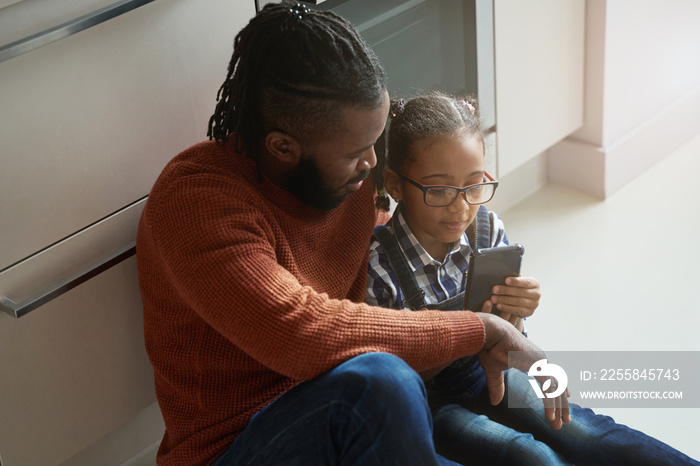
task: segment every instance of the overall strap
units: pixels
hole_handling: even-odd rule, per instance
[[[484,205],[480,205],[479,209],[475,218],[471,225],[468,228],[466,232],[469,243],[474,250],[491,247],[491,224],[488,211]]]
[[[382,226],[375,229],[373,236],[383,247],[398,281],[404,296],[404,306],[414,310],[422,309],[426,307],[424,299],[425,292],[419,288],[413,274],[396,238],[387,228]]]

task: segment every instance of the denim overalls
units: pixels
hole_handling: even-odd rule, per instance
[[[444,404],[453,403],[472,405],[485,385],[485,376],[476,355],[458,359],[425,383],[428,393],[429,405],[434,409]],[[463,309],[464,295],[464,280],[460,293],[437,304],[426,305],[424,299],[425,292],[419,288],[412,273],[407,260],[400,247],[396,237],[383,227],[376,227],[373,236],[383,247],[404,296],[403,306],[416,311],[427,309],[450,311]],[[491,246],[491,227],[488,210],[482,205],[479,209],[475,219],[466,231],[467,237],[472,248],[486,248]]]

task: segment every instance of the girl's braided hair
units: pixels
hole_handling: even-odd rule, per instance
[[[286,1],[280,4],[268,4],[235,37],[233,54],[229,64],[227,77],[217,94],[217,105],[208,125],[208,138],[224,142],[231,133],[237,137],[238,149],[246,152],[247,156],[258,162],[260,142],[267,131],[276,130],[285,132],[303,143],[315,136],[337,128],[341,118],[338,109],[338,103],[370,110],[381,106],[387,84],[385,73],[376,55],[348,21],[332,12],[312,9],[296,3]]]
[[[386,155],[380,149],[377,154],[378,163],[375,169],[375,181],[378,188],[382,193],[384,167],[401,173],[413,161],[415,144],[420,140],[449,136],[463,132],[476,135],[483,140],[486,132],[480,118],[476,98],[470,96],[463,98],[456,98],[438,91],[434,91],[407,101],[400,99],[391,101],[386,138]],[[377,199],[377,206],[388,210],[388,198],[381,199]]]

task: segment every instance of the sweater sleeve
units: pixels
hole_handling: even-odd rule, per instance
[[[209,326],[266,367],[297,380],[310,379],[354,356],[368,352],[388,352],[400,357],[417,370],[433,367],[479,351],[486,335],[480,319],[470,312],[415,312],[390,310],[341,299],[331,299],[328,295],[301,284],[293,272],[280,265],[276,243],[283,240],[261,208],[252,199],[211,188],[209,181],[188,181],[171,185],[149,210],[149,227],[154,249],[171,289],[179,294],[175,302],[189,314],[193,312]]]

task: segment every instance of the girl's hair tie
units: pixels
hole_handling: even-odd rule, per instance
[[[405,102],[404,99],[398,99],[398,100],[394,102],[391,106],[390,113],[392,117],[392,118],[396,118],[396,116],[404,112],[404,106]]]
[[[469,102],[465,100],[459,100],[459,103],[467,107],[471,114],[474,115],[476,110],[474,106]]]
[[[390,209],[390,201],[385,189],[386,188],[382,188],[378,190],[378,195],[375,202],[375,206],[378,208],[388,212]]]

